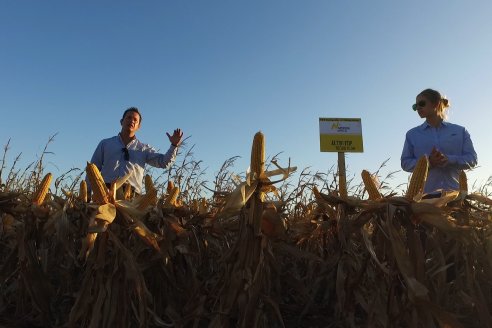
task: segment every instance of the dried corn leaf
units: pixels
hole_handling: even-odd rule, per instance
[[[389,239],[391,243],[393,253],[395,257],[398,267],[406,282],[410,299],[415,300],[415,298],[421,298],[428,294],[427,288],[415,279],[415,269],[410,258],[406,247],[402,238],[394,226],[391,221],[394,216],[397,209],[396,207],[390,207],[388,211],[388,216],[385,222],[385,227],[388,232]]]
[[[467,199],[473,200],[487,205],[492,206],[492,199],[489,198],[479,193],[471,193],[466,196]]]
[[[442,207],[446,205],[450,202],[455,200],[459,197],[460,193],[459,191],[450,191],[452,192],[447,192],[442,195],[441,197],[437,198],[423,199],[419,202],[424,203],[431,204],[436,207]]]
[[[438,228],[442,231],[448,233],[462,233],[469,232],[472,228],[469,226],[460,226],[456,224],[454,219],[444,213],[437,214],[429,213],[421,213],[417,215],[419,219]]]
[[[253,194],[256,189],[258,182],[255,181],[250,185],[244,182],[239,185],[235,190],[230,193],[227,197],[226,203],[223,209],[218,213],[217,218],[227,218],[238,214],[239,212]]]
[[[378,258],[376,253],[368,231],[364,226],[362,229],[361,227],[361,231],[363,238],[364,243],[372,258],[385,274],[390,274],[389,269],[385,263],[381,263],[379,259]]]
[[[82,243],[80,251],[78,257],[80,259],[87,259],[87,258],[92,250],[93,250],[95,241],[97,237],[97,233],[88,233],[85,238],[82,239]]]
[[[160,236],[150,230],[144,223],[137,219],[136,219],[133,226],[134,231],[138,234],[139,237],[148,245],[160,252],[160,248],[158,242],[161,238]]]
[[[109,204],[99,205],[92,205],[90,206],[95,206],[97,208],[97,212],[95,214],[95,218],[106,222],[110,225],[112,223],[116,216],[116,206],[112,204],[108,203]]]

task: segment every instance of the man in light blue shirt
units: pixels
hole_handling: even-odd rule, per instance
[[[142,118],[139,110],[135,107],[130,107],[123,113],[123,117],[120,121],[121,127],[120,133],[116,136],[100,141],[92,157],[91,162],[97,166],[101,173],[107,185],[121,177],[130,174],[127,181],[131,186],[135,193],[141,194],[145,165],[148,164],[155,167],[166,169],[170,167],[175,160],[178,148],[182,141],[183,134],[180,129],[175,129],[172,135],[166,133],[171,144],[166,153],[159,153],[151,146],[143,143],[137,139],[135,133],[139,130]]]
[[[408,172],[412,172],[418,159],[423,155],[428,156],[430,166],[426,184],[424,188],[424,194],[440,194],[440,190],[457,190],[459,186],[458,178],[460,170],[471,169],[477,165],[477,155],[474,149],[469,133],[464,127],[444,121],[446,111],[449,106],[448,100],[442,97],[439,92],[431,89],[426,89],[417,96],[413,110],[418,111],[419,117],[427,119],[424,123],[408,131],[406,137],[401,157],[401,168]]]

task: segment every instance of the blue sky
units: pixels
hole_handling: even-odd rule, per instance
[[[282,164],[290,158],[294,166],[324,172],[336,165],[337,153],[320,153],[318,118],[323,117],[362,118],[364,153],[347,154],[347,175],[358,178],[363,168],[373,172],[388,158],[384,173],[400,169],[400,157],[406,131],[422,122],[411,108],[417,93],[428,87],[441,91],[451,102],[449,121],[465,126],[471,134],[481,166],[468,174],[472,182],[482,183],[491,175],[492,157],[487,144],[490,140],[490,96],[492,89],[492,25],[490,21],[492,1],[295,1],[285,0],[255,1],[5,1],[0,4],[0,107],[2,118],[0,141],[3,145],[12,139],[6,164],[11,164],[15,155],[22,152],[23,163],[34,162],[51,134],[58,134],[49,148],[47,170],[59,175],[74,167],[84,168],[99,140],[117,134],[121,114],[127,107],[136,106],[142,110],[143,122],[137,137],[163,151],[169,144],[165,132],[181,127],[193,146],[196,159],[202,160],[210,177],[219,169],[224,160],[237,155],[243,157],[234,165],[237,173],[247,170],[253,133],[260,130],[266,135],[268,156],[281,153]],[[394,179],[394,185],[407,181],[408,173],[398,172]]]

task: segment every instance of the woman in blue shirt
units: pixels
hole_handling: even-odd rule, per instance
[[[413,110],[418,112],[419,116],[425,119],[424,123],[408,131],[406,137],[401,157],[401,168],[408,172],[412,172],[418,159],[423,155],[428,156],[430,166],[426,184],[424,188],[424,194],[440,194],[440,190],[457,190],[459,186],[458,178],[460,170],[474,168],[477,163],[477,155],[474,149],[469,133],[464,127],[454,124],[445,121],[449,102],[446,98],[442,97],[438,91],[431,89],[426,89],[417,95]]]

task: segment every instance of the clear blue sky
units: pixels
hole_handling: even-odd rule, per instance
[[[46,169],[58,175],[73,167],[84,168],[99,140],[118,134],[120,117],[125,107],[138,106],[144,115],[138,138],[164,151],[169,145],[165,132],[180,126],[195,148],[195,158],[201,160],[211,176],[216,172],[224,160],[236,155],[243,156],[235,165],[237,173],[247,170],[252,137],[257,130],[265,132],[268,156],[281,152],[282,164],[290,157],[293,165],[323,172],[336,165],[337,154],[319,152],[319,117],[361,117],[365,152],[346,155],[348,175],[358,177],[363,168],[373,172],[389,157],[386,172],[400,169],[400,155],[406,131],[422,122],[411,108],[417,93],[430,86],[446,94],[451,103],[449,121],[463,125],[470,131],[479,159],[479,167],[468,175],[480,184],[491,175],[492,155],[487,144],[491,141],[492,45],[491,1],[313,1],[309,0],[187,1],[3,1],[0,5],[0,104],[1,115],[0,142],[4,145],[11,137],[11,149],[7,160],[9,165],[20,151],[24,163],[35,161],[50,135],[58,134],[50,149]],[[399,172],[394,183],[407,181],[408,173]]]

